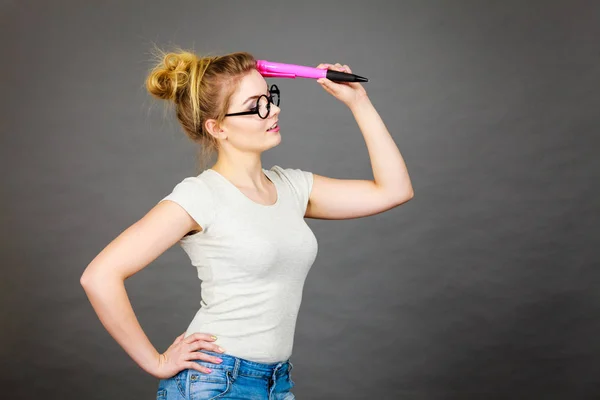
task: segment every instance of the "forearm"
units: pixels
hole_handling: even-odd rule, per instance
[[[92,279],[82,285],[91,303],[101,322],[110,334],[126,352],[142,369],[151,374],[153,369],[158,365],[159,354],[153,346],[143,331],[135,315],[127,294],[123,280],[117,277],[109,278],[104,277],[100,279]]]
[[[375,182],[378,186],[391,193],[395,193],[402,198],[408,198],[412,197],[414,193],[408,172],[403,157],[381,118],[368,97],[365,97],[353,104],[349,107],[353,114],[364,137],[369,154]]]

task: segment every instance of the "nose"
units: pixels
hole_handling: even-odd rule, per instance
[[[274,104],[271,104],[270,111],[270,115],[277,115],[281,111],[280,107]]]

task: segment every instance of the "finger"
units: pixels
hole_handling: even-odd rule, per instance
[[[329,87],[331,81],[325,78],[321,83],[321,85],[324,89],[324,90],[333,95],[333,91],[330,86]]]
[[[214,356],[201,352],[191,352],[190,355],[190,359],[197,359],[216,364],[221,364],[222,362],[220,358],[216,356]]]
[[[185,332],[179,336],[175,339],[174,343],[178,343],[184,338],[185,334]]]
[[[189,344],[199,340],[211,341],[211,342],[216,340],[213,336],[213,335],[206,333],[194,333],[186,338],[185,343]]]
[[[223,353],[226,351],[223,349],[218,345],[214,343],[211,343],[201,340],[196,341],[196,342],[189,344],[188,349],[190,352],[197,351],[203,349],[219,353]]]
[[[182,335],[177,336],[173,342],[173,344],[176,344],[182,341],[184,336],[185,336],[185,332],[181,334]]]
[[[346,70],[348,73],[352,73],[352,72],[348,65],[344,64],[344,66]]]
[[[319,78],[318,81],[320,81],[321,85],[327,90],[331,93],[332,93],[332,91],[336,89],[335,86],[341,84],[339,83],[334,82],[327,78]]]
[[[199,364],[195,362],[188,362],[183,365],[188,369],[193,369],[198,371],[202,373],[209,374],[211,371],[212,370]]]
[[[213,351],[220,353],[225,353],[225,349],[224,349],[219,346],[215,344],[213,344],[212,349],[213,347]]]

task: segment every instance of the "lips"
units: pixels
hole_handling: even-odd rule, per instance
[[[277,129],[278,127],[278,121],[274,121],[276,122],[266,131],[274,130],[272,129]]]

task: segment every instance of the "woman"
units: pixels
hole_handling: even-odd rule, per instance
[[[323,88],[350,108],[364,136],[372,163],[375,180],[349,180],[329,178],[298,169],[275,166],[268,170],[262,168],[261,153],[279,144],[279,89],[274,85],[270,87],[257,70],[253,56],[245,52],[202,58],[179,48],[177,53],[160,53],[160,61],[147,77],[146,85],[151,95],[174,102],[177,117],[185,133],[203,148],[202,160],[211,152],[217,153],[217,162],[195,177],[187,177],[141,219],[122,233],[99,254],[84,271],[81,282],[103,325],[128,354],[145,370],[159,379],[157,399],[293,399],[290,371],[294,332],[305,278],[317,254],[317,240],[303,218],[347,219],[373,215],[402,204],[412,198],[413,191],[403,158],[360,83],[335,83],[325,79],[317,80]],[[176,242],[180,244],[197,270],[201,285],[201,306],[185,332],[162,354],[156,351],[139,325],[125,291],[124,280],[141,270]],[[349,66],[321,64],[317,68],[328,68],[351,73]]]

